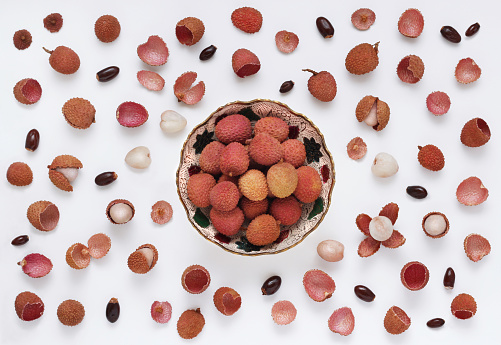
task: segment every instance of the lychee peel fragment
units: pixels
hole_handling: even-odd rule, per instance
[[[393,225],[394,225],[398,217],[399,209],[398,205],[397,204],[392,202],[393,203],[389,203],[383,207],[379,214],[379,216],[383,216],[389,218],[391,221]]]
[[[474,262],[478,262],[485,256],[489,254],[491,250],[491,246],[488,240],[482,236],[478,234],[470,234],[465,238],[464,243],[464,250],[468,258]]]
[[[431,93],[427,96],[426,103],[428,109],[433,115],[438,116],[446,114],[450,110],[451,102],[449,96],[444,92],[436,91]]]
[[[93,258],[98,259],[104,257],[109,251],[111,247],[111,241],[110,237],[103,233],[99,233],[90,237],[88,241],[88,249],[89,255]]]
[[[418,37],[422,33],[424,26],[424,20],[423,16],[419,10],[415,9],[409,9],[402,13],[399,19],[398,24],[398,29],[401,34],[405,36],[410,38],[414,38]]]
[[[299,43],[299,39],[297,35],[294,33],[283,30],[276,33],[275,38],[275,42],[278,49],[280,51],[284,53],[292,53],[297,47]]]
[[[23,104],[30,105],[38,102],[41,97],[42,93],[42,89],[40,85],[37,80],[29,78],[24,78],[15,84],[13,92],[16,100]]]
[[[259,71],[261,66],[260,62],[258,58],[254,53],[247,49],[242,48],[237,50],[233,53],[232,60],[232,66],[235,73],[238,77],[243,78],[255,74]]]
[[[148,119],[149,115],[145,107],[138,103],[129,101],[123,103],[119,105],[116,111],[116,116],[117,120],[122,126],[127,127],[136,127],[140,126],[145,123]]]
[[[140,84],[146,88],[151,91],[161,91],[165,85],[165,81],[158,73],[150,71],[142,70],[137,73],[137,78]]]
[[[206,268],[200,265],[192,265],[185,269],[182,275],[181,280],[183,288],[188,292],[193,294],[197,294],[201,293],[207,289],[210,283],[210,275]]]
[[[197,77],[197,73],[189,71],[184,73],[179,77],[177,79],[174,85],[174,93],[178,100],[184,102],[185,104],[192,105],[197,103],[203,98],[205,91],[205,85],[203,81],[200,81],[199,83],[192,87],[192,85],[195,81]]]
[[[384,319],[384,326],[387,332],[394,335],[403,333],[409,328],[411,324],[411,320],[407,314],[400,308],[396,306],[392,306],[387,312]]]
[[[470,58],[464,58],[459,61],[456,67],[455,72],[455,76],[457,81],[463,84],[467,84],[475,81],[479,79],[481,75],[481,71],[480,67],[476,64],[474,60]]]
[[[356,160],[360,159],[364,157],[367,151],[367,146],[366,144],[361,137],[354,137],[347,145],[347,153],[350,159]]]
[[[425,265],[417,261],[413,261],[406,264],[402,269],[400,275],[402,284],[408,289],[412,291],[416,291],[422,289],[427,285],[429,278],[429,271]]]
[[[241,297],[234,289],[227,287],[220,287],[215,293],[213,297],[213,301],[217,309],[224,315],[228,316],[232,315],[237,312],[240,308],[242,302]]]
[[[334,280],[326,273],[324,271],[317,269],[314,269],[307,271],[303,277],[303,284],[306,292],[313,300],[317,302],[321,302],[331,297],[336,288]]]
[[[471,295],[463,293],[455,297],[451,303],[451,311],[454,316],[459,319],[463,320],[468,319],[472,317],[476,314],[477,308],[477,303]]]
[[[167,201],[161,200],[157,202],[152,206],[151,217],[153,221],[154,222],[161,225],[166,223],[170,221],[172,218],[173,214],[173,210],[171,205]]]
[[[457,200],[461,203],[467,206],[473,206],[478,205],[482,203],[487,199],[489,194],[488,190],[482,183],[482,181],[477,177],[473,176],[468,178],[461,182],[457,188],[456,193]]]
[[[31,321],[35,320],[39,318],[43,315],[44,309],[44,304],[40,297],[33,293],[28,291],[20,292],[16,297],[15,302],[15,307],[16,313],[21,320],[26,321]]]
[[[424,74],[425,67],[423,62],[419,56],[413,55],[408,55],[402,59],[399,63],[397,67],[397,74],[401,81],[406,82],[404,83],[414,84],[420,81]]]
[[[362,257],[368,257],[376,253],[379,249],[381,245],[381,242],[376,240],[371,237],[367,237],[359,244],[358,251],[357,251],[359,256]]]
[[[286,300],[282,300],[275,303],[272,308],[271,314],[273,319],[276,324],[281,325],[286,325],[290,323],[295,320],[297,313],[296,309],[292,302]]]
[[[154,66],[158,66],[162,65],[166,63],[169,55],[168,49],[163,39],[156,35],[149,37],[146,43],[139,45],[137,49],[137,54],[141,60],[149,65]]]
[[[24,257],[19,263],[17,264],[21,266],[24,273],[33,278],[39,278],[44,276],[48,274],[52,269],[53,265],[50,259],[41,254],[37,253],[32,253]]]
[[[355,324],[355,319],[351,308],[346,307],[342,307],[334,311],[328,320],[328,326],[331,331],[339,334],[345,336],[349,335],[353,332]]]
[[[171,318],[172,314],[172,307],[170,303],[166,301],[162,302],[158,301],[154,301],[151,307],[151,315],[152,319],[158,323],[159,323],[163,324],[168,322]]]
[[[363,30],[361,31],[367,30],[374,24],[376,17],[375,13],[370,9],[366,8],[360,8],[353,13],[351,17],[351,21],[354,26],[359,30]]]

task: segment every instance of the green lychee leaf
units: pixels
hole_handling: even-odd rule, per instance
[[[236,244],[238,249],[244,250],[245,252],[258,251],[262,248],[262,246],[258,246],[251,243],[248,240],[245,236],[240,237],[240,241],[236,241],[235,244]]]
[[[200,226],[204,228],[205,228],[210,225],[210,221],[209,220],[201,210],[200,208],[197,208],[195,213],[193,217],[194,221]]]
[[[322,212],[324,208],[324,203],[322,198],[320,196],[314,203],[313,209],[312,210],[308,216],[308,220],[312,219],[314,217]]]
[[[259,116],[254,113],[250,107],[246,107],[248,108],[244,108],[239,111],[238,114],[240,114],[246,117],[251,121],[257,121],[261,118]]]

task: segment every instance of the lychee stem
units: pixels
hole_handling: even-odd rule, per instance
[[[376,55],[378,52],[378,48],[380,41],[376,42],[374,45],[374,50],[376,51]]]
[[[45,50],[44,51],[50,54],[51,54],[55,51],[51,51],[44,47],[41,47]]]
[[[81,252],[84,256],[89,254],[89,250],[87,248],[83,248]]]
[[[310,72],[314,75],[316,75],[319,73],[310,69],[302,69],[302,71],[305,71]]]
[[[421,150],[422,148],[422,146],[418,146],[418,150]]]
[[[18,264],[18,265],[22,267],[26,265],[27,263],[25,259],[24,259],[16,264]]]

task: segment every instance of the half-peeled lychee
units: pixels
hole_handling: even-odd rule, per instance
[[[362,98],[357,105],[356,110],[356,117],[359,122],[364,122],[375,130],[380,131],[385,128],[389,121],[390,115],[390,109],[387,103],[371,95],[369,95]]]

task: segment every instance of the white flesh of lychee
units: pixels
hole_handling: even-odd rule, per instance
[[[375,240],[380,241],[384,241],[390,238],[393,232],[393,225],[391,221],[388,217],[382,216],[376,216],[370,221],[369,226],[369,231],[371,235]]]

